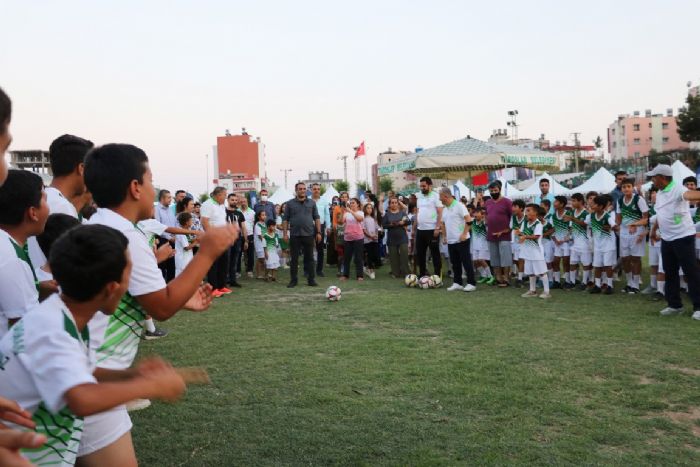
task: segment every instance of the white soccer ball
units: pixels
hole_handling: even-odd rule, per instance
[[[432,287],[434,288],[438,288],[442,286],[443,282],[440,276],[436,275],[433,275],[429,277],[432,282]]]
[[[432,281],[431,280],[429,276],[422,276],[418,281],[418,287],[422,289],[427,289],[431,288]]]
[[[330,301],[339,301],[341,298],[341,289],[338,287],[333,285],[328,287],[325,294],[326,298]]]
[[[405,278],[405,285],[408,287],[416,287],[418,280],[417,276],[414,274],[408,274]]]

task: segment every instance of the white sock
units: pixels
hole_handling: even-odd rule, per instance
[[[607,273],[603,271],[601,274],[601,278],[603,281],[607,280]]]
[[[633,276],[631,272],[627,272],[626,275],[627,285],[630,287],[634,287],[633,278]]]
[[[639,275],[633,275],[634,287],[634,288],[639,289],[641,284],[641,276]]]
[[[607,283],[608,287],[613,288],[613,279],[614,278],[610,277],[608,278],[607,279]]]
[[[582,275],[583,273],[582,279],[582,283],[587,284],[590,282],[590,270],[585,270],[584,268]]]
[[[658,280],[657,283],[657,291],[662,294],[665,295],[665,280]]]
[[[560,277],[560,271],[558,270],[553,272],[553,278],[555,282],[560,282],[561,278]]]
[[[529,276],[530,291],[536,291],[536,276]]]
[[[544,293],[547,294],[549,294],[550,290],[550,287],[548,281],[544,280],[544,276],[542,276],[543,278],[542,282],[543,284]]]
[[[552,281],[553,271],[552,269],[548,269],[547,274],[547,279],[550,281]]]
[[[518,272],[518,280],[522,281],[523,279],[524,273],[522,272]]]
[[[653,288],[657,288],[657,278],[655,274],[651,274],[650,277],[650,286]]]
[[[577,270],[573,270],[569,272],[569,281],[571,284],[575,284],[576,283],[577,275]]]
[[[601,286],[601,278],[595,278],[595,286],[600,288]]]
[[[152,318],[150,318],[145,321],[147,331],[152,333],[155,332],[156,328]]]

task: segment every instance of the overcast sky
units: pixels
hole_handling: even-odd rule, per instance
[[[14,149],[46,149],[56,136],[71,132],[99,143],[130,142],[148,151],[158,185],[200,193],[205,189],[205,156],[227,128],[238,134],[242,125],[267,144],[269,178],[279,183],[283,180],[282,168],[292,169],[291,180],[305,178],[309,170],[328,170],[333,177],[342,177],[342,164],[337,158],[365,139],[371,161],[386,148],[413,150],[416,146],[431,147],[468,135],[485,140],[494,128],[504,128],[508,109],[519,110],[520,137],[538,137],[542,132],[552,140],[571,139],[570,132],[581,131],[584,144],[602,135],[618,114],[647,109],[660,112],[683,105],[687,81],[700,81],[698,36],[699,0],[631,1],[509,1],[494,2],[448,1],[205,1],[2,1],[0,20],[0,85],[11,95],[15,106],[13,118]]]

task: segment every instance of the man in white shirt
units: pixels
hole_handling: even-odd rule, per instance
[[[249,205],[247,197],[244,194],[239,197],[239,208],[245,219],[245,224],[247,236],[247,248],[245,248],[246,266],[247,276],[251,279],[253,276],[253,271],[255,264],[255,248],[253,248],[254,242],[254,230],[255,212]]]
[[[323,271],[324,261],[324,254],[326,246],[326,240],[332,224],[331,223],[329,205],[328,201],[321,197],[321,187],[319,183],[313,183],[311,186],[311,198],[316,204],[320,219],[322,239],[321,241],[316,243],[316,250],[317,254],[316,263],[316,276],[320,277],[324,277]]]
[[[662,238],[661,247],[662,261],[666,277],[665,292],[668,307],[660,312],[663,317],[683,313],[683,306],[680,293],[680,281],[679,270],[682,269],[688,285],[688,292],[694,307],[693,319],[700,320],[700,269],[695,258],[695,236],[696,232],[689,208],[690,204],[700,202],[700,191],[688,191],[685,187],[673,180],[673,170],[669,165],[659,164],[651,171],[646,174],[652,181],[654,185],[658,190],[654,207],[656,212],[656,221]]]
[[[441,260],[439,248],[439,237],[441,229],[443,206],[437,193],[432,190],[432,181],[430,177],[425,176],[420,179],[420,192],[416,194],[417,202],[416,218],[417,220],[416,227],[413,234],[415,242],[415,254],[417,258],[420,277],[427,275],[427,265],[426,254],[429,247],[434,267],[434,274],[440,275],[441,271]]]
[[[200,218],[205,232],[215,227],[225,226],[227,222],[225,203],[227,196],[227,191],[225,187],[218,186],[210,193],[210,198],[203,203],[200,210]],[[212,265],[208,273],[208,281],[211,285],[213,289],[212,294],[215,298],[224,295],[229,294],[233,291],[225,287],[228,268],[228,251],[224,251]]]
[[[476,283],[470,250],[469,238],[470,240],[469,227],[472,219],[465,205],[459,202],[452,194],[450,188],[444,186],[440,191],[440,201],[444,206],[442,218],[442,228],[443,242],[448,245],[448,250],[453,273],[453,285],[447,289],[448,291],[461,290],[468,292],[476,291]],[[467,275],[467,285],[463,284],[462,272],[464,268]]]

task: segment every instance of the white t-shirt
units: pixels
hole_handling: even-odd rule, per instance
[[[47,198],[47,203],[49,210],[49,214],[66,214],[78,219],[78,213],[74,205],[69,201],[64,196],[59,190],[53,187],[46,187],[45,191]],[[41,249],[35,237],[30,237],[27,242],[28,246],[29,256],[33,265],[35,270],[40,268],[46,264],[48,260]]]
[[[637,226],[636,232],[633,234],[629,232],[629,225],[640,220],[641,220],[643,214],[649,211],[648,206],[644,198],[634,193],[629,203],[625,202],[624,196],[619,199],[616,208],[616,214],[621,215],[620,236],[626,238],[635,237],[641,234],[647,228],[644,226]]]
[[[124,217],[108,209],[100,208],[90,219],[89,223],[109,226],[123,233],[129,241],[128,249],[132,262],[132,269],[130,277],[128,291],[124,296],[114,314],[108,315],[99,312],[90,320],[91,348],[96,352],[97,366],[110,369],[125,369],[131,366],[136,355],[144,324],[146,313],[134,297],[149,294],[164,289],[166,285],[152,248],[149,244],[146,234]]]
[[[671,241],[693,235],[695,235],[695,229],[690,212],[690,204],[682,197],[687,190],[684,186],[677,184],[674,179],[665,189],[657,191],[656,202],[654,206],[661,236],[663,241]]]
[[[21,259],[19,255],[26,256],[22,249],[4,230],[0,230],[0,338],[7,332],[10,319],[18,319],[25,315],[29,310],[38,305],[38,293],[35,283],[35,277],[31,266],[25,259]]]
[[[253,233],[254,224],[255,218],[255,212],[253,209],[249,208],[247,210],[243,211],[244,219],[245,217],[245,222],[246,230],[248,235],[252,235]]]
[[[83,419],[74,415],[66,405],[65,395],[68,390],[79,385],[96,383],[92,356],[89,350],[89,336],[87,327],[79,333],[73,316],[57,294],[54,294],[24,316],[0,342],[0,394],[4,397],[17,401],[21,407],[31,413],[36,424],[36,432],[47,436],[47,442],[43,448],[21,452],[34,465],[73,465],[82,433]]]
[[[368,216],[370,217],[365,217],[362,223],[363,228],[371,237],[378,236],[379,227],[374,217]],[[370,238],[367,234],[364,237],[364,242],[365,244],[374,242],[378,242],[378,239]]]
[[[539,236],[537,240],[527,239],[522,243],[520,244],[519,257],[526,260],[536,260],[545,261],[544,254],[541,239],[542,241],[543,228],[542,224],[538,219],[531,223],[526,220],[523,223],[521,232],[525,235],[535,235]]]
[[[227,224],[225,204],[220,204],[210,198],[201,205],[200,212],[200,219],[207,218],[209,219],[209,225],[213,227],[218,226],[223,226]]]
[[[432,190],[428,195],[424,195],[421,191],[416,194],[418,211],[417,228],[419,230],[433,230],[437,227],[438,213],[438,208],[442,208],[443,206],[437,193]]]
[[[611,212],[605,212],[602,216],[592,213],[588,215],[586,222],[590,227],[593,239],[593,247],[594,251],[605,252],[616,251],[616,236],[612,229],[616,225],[613,213]],[[609,231],[602,230],[607,225],[611,227]]]
[[[157,220],[152,218],[140,221],[137,224],[138,228],[150,236],[158,237],[163,235],[168,227]]]
[[[465,230],[465,217],[469,214],[465,205],[454,199],[451,205],[444,207],[442,219],[445,225],[446,236],[448,244],[455,244],[461,242],[461,237]],[[465,238],[469,239],[469,232]]]

